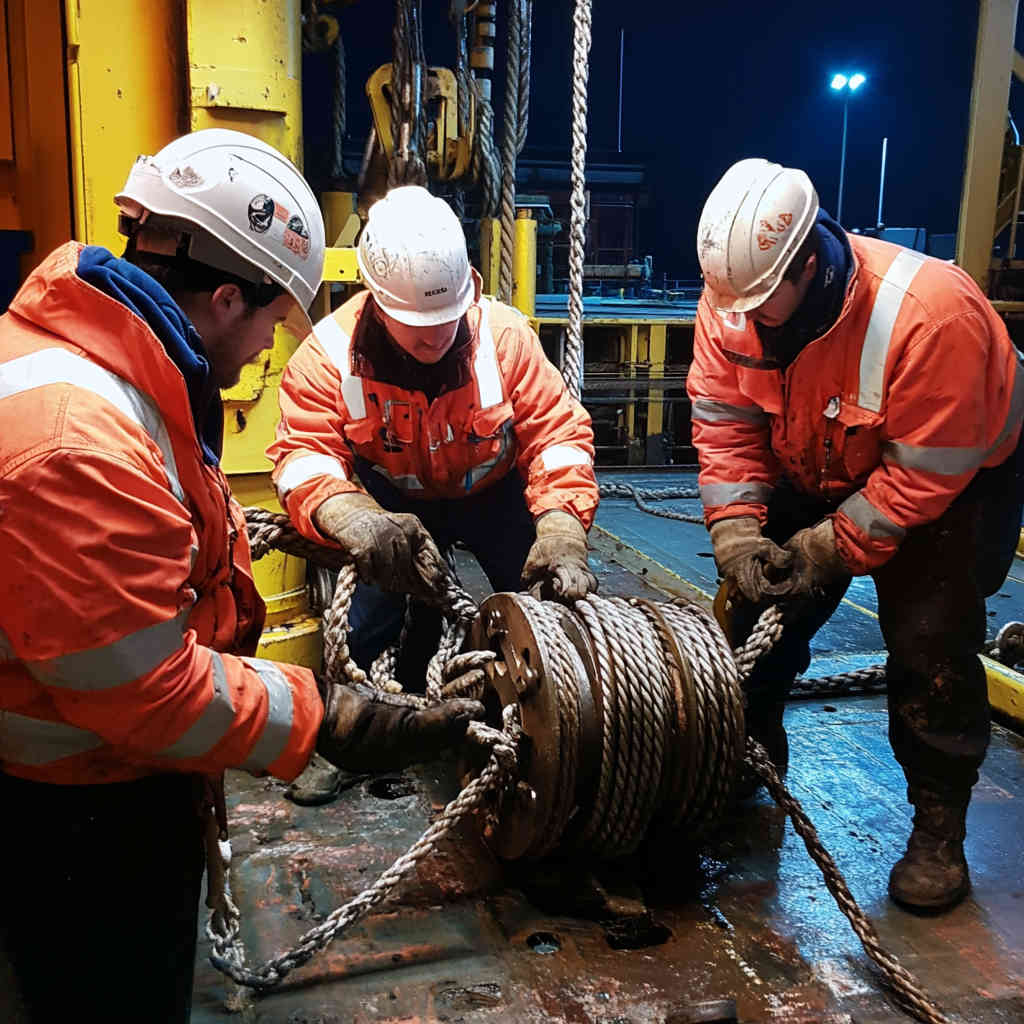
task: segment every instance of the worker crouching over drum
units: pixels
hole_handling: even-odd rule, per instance
[[[707,199],[698,228],[698,253],[705,280],[688,383],[705,513],[720,573],[736,583],[752,614],[770,602],[781,601],[786,625],[781,640],[756,668],[749,684],[749,728],[784,769],[788,752],[781,711],[791,682],[810,665],[809,641],[834,612],[854,575],[872,575],[877,589],[880,625],[888,651],[889,732],[892,748],[906,776],[915,822],[905,855],[891,871],[889,893],[911,908],[936,910],[958,903],[970,886],[963,848],[968,801],[990,738],[986,679],[978,654],[985,637],[985,598],[999,590],[1011,564],[1021,522],[1020,440],[1024,382],[1019,357],[1002,322],[973,281],[958,267],[879,240],[849,235],[822,210],[806,173],[752,158],[731,167]]]
[[[297,528],[310,539],[340,546],[354,557],[361,579],[350,610],[350,649],[364,668],[400,635],[406,594],[430,597],[430,583],[415,571],[416,554],[426,545],[462,542],[474,554],[497,592],[532,587],[545,596],[572,602],[597,588],[588,566],[586,535],[598,503],[590,419],[544,354],[537,337],[519,311],[481,296],[480,277],[470,266],[462,226],[448,204],[417,185],[396,188],[372,206],[356,252],[366,289],[320,322],[289,362],[280,385],[281,421],[271,449],[277,493]],[[423,655],[401,680],[421,687],[425,654],[436,647],[437,633],[417,629]]]
[[[392,770],[433,756],[462,737],[479,704],[456,700],[421,713],[371,702],[351,689],[323,684],[309,669],[255,659],[265,609],[253,583],[244,517],[218,464],[223,430],[218,389],[236,384],[242,366],[272,344],[275,326],[287,322],[304,335],[305,310],[321,281],[324,228],[315,199],[298,171],[274,149],[240,132],[213,130],[188,135],[135,164],[117,201],[128,243],[124,258],[72,242],[56,250],[32,273],[0,321],[0,736],[0,796],[6,828],[0,854],[5,890],[0,903],[0,939],[30,1021],[185,1021],[189,1020],[203,853],[202,780],[232,766],[289,780],[301,772],[314,750],[352,771]],[[19,1020],[10,985],[0,991],[0,1017]]]

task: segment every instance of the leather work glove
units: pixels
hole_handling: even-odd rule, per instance
[[[597,580],[587,564],[587,535],[582,523],[572,514],[559,510],[544,512],[535,522],[536,539],[529,551],[522,573],[521,582],[535,598],[550,597],[569,603],[581,599],[589,593],[597,590]]]
[[[836,546],[833,519],[826,518],[814,526],[798,531],[784,546],[785,551],[792,552],[794,558],[785,593],[788,598],[817,597],[830,585],[852,575],[840,556]]]
[[[416,597],[438,597],[439,589],[425,580],[415,565],[416,556],[426,547],[432,548],[438,565],[444,564],[431,536],[417,516],[409,513],[394,513],[384,510],[367,492],[355,491],[329,497],[320,505],[314,516],[317,527],[326,535],[336,541],[353,560],[361,579],[386,591],[411,594]]]
[[[793,563],[794,555],[784,550],[762,534],[759,520],[754,516],[742,516],[716,521],[709,529],[716,562],[723,578],[734,580],[745,598],[755,604],[767,598],[787,593],[788,582],[785,578],[785,571]]]
[[[325,710],[315,750],[336,766],[353,773],[376,773],[399,770],[411,764],[433,760],[444,750],[459,743],[464,737],[470,721],[484,718],[484,706],[475,700],[453,699],[422,710],[373,700],[345,685],[322,685]]]

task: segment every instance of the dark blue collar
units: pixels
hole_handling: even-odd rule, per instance
[[[817,267],[815,276],[801,305],[787,322],[777,327],[756,326],[766,354],[774,357],[784,371],[805,346],[828,331],[838,319],[843,307],[848,282],[853,269],[853,254],[845,232],[824,210],[819,210],[813,230],[817,241]]]
[[[201,339],[186,315],[163,287],[149,275],[126,260],[117,258],[102,246],[87,246],[81,253],[77,270],[80,278],[122,304],[144,320],[163,345],[167,354],[181,372],[186,384],[195,428],[205,463],[218,466],[223,442],[223,411],[218,390],[212,382],[209,365]]]

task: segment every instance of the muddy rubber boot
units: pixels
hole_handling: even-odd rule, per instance
[[[303,772],[285,789],[285,797],[295,803],[304,806],[316,806],[328,803],[336,798],[345,787],[346,781],[353,782],[366,776],[354,776],[335,767],[319,754],[314,753]]]
[[[949,909],[963,900],[970,888],[969,873],[963,850],[967,801],[944,801],[932,794],[907,792],[915,808],[913,829],[904,856],[893,866],[889,881],[889,894],[894,901],[908,909],[933,913]]]

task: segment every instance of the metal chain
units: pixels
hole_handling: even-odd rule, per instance
[[[574,14],[572,101],[571,196],[571,213],[569,267],[568,326],[562,373],[570,393],[578,399],[581,393],[583,354],[582,324],[583,312],[583,268],[586,220],[585,213],[585,169],[587,145],[587,89],[591,40],[591,0],[576,0]]]

